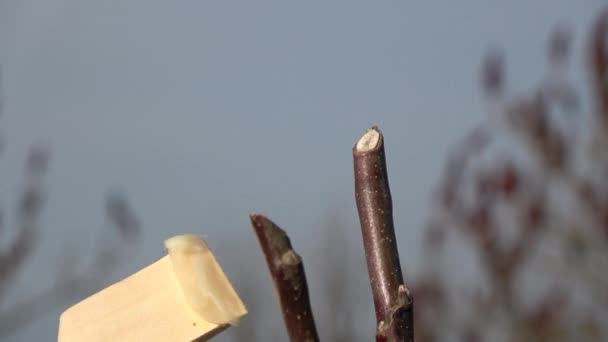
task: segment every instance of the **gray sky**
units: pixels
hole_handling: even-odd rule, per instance
[[[5,113],[0,125],[8,144],[2,160],[2,202],[9,206],[19,190],[23,156],[29,144],[41,140],[52,144],[53,156],[49,179],[49,201],[44,213],[44,242],[24,271],[13,294],[15,301],[48,286],[41,279],[52,278],[66,238],[90,247],[103,223],[103,195],[116,186],[124,188],[146,227],[135,258],[126,262],[115,280],[154,261],[163,253],[162,240],[185,231],[205,234],[221,259],[233,266],[226,272],[233,276],[245,269],[249,272],[267,272],[246,217],[251,210],[266,213],[289,231],[304,260],[314,259],[320,229],[329,208],[337,208],[352,227],[351,241],[360,248],[353,193],[351,149],[358,137],[371,125],[378,124],[385,134],[400,250],[406,269],[416,265],[416,241],[425,218],[431,190],[449,146],[484,116],[477,83],[480,60],[487,48],[498,45],[507,51],[510,90],[523,92],[541,78],[547,34],[562,19],[574,25],[577,39],[588,30],[588,23],[603,1],[495,1],[473,0],[451,1],[182,1],[0,0],[0,60],[4,73]],[[56,334],[58,311],[29,325],[14,341],[48,340]],[[231,261],[232,246],[250,250],[248,262]],[[268,278],[262,278],[263,294],[273,295]],[[317,278],[313,273],[311,281],[314,295]],[[583,75],[579,67],[574,69],[575,78]]]

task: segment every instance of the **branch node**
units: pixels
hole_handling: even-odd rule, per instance
[[[380,130],[374,126],[363,135],[353,148],[355,179],[355,195],[360,221],[370,281],[376,314],[377,328],[376,341],[413,341],[413,301],[410,293],[404,283],[399,258],[394,227],[392,209],[392,201],[389,184],[385,156],[383,136]]]
[[[310,303],[308,290],[302,258],[293,250],[288,234],[265,216],[257,214],[251,214],[250,219],[266,259],[275,288],[278,294],[285,324],[291,341],[309,341],[314,342],[319,340]]]

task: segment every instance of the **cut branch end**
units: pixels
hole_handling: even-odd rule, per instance
[[[382,135],[381,131],[375,126],[366,131],[366,132],[359,140],[356,145],[356,151],[361,152],[367,152],[376,149],[380,144],[381,146]]]
[[[278,295],[286,327],[291,341],[309,341],[313,342],[319,340],[310,303],[306,278],[302,259],[293,249],[289,238],[286,232],[265,216],[259,214],[251,213],[250,219],[266,259],[274,285]]]
[[[404,283],[400,264],[392,214],[392,202],[388,178],[383,138],[382,134],[377,127],[372,127],[361,138],[353,148],[355,183],[355,197],[358,210],[370,281],[376,314],[377,326],[376,341],[413,341],[413,299]]]

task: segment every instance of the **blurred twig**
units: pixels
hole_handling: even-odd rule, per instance
[[[10,245],[0,251],[0,292],[4,294],[13,277],[21,268],[31,253],[38,233],[37,221],[41,213],[44,202],[43,180],[48,164],[48,150],[44,145],[39,145],[32,148],[26,160],[25,167],[25,172],[26,184],[18,203],[16,212],[17,222],[17,234]]]
[[[63,306],[67,303],[71,303],[91,294],[94,290],[108,282],[110,274],[120,263],[124,256],[122,252],[133,247],[132,245],[118,246],[116,244],[99,242],[93,261],[87,267],[77,270],[67,269],[62,276],[55,280],[55,284],[42,292],[16,304],[0,312],[0,340],[7,338],[32,321],[49,313],[58,307]],[[129,238],[137,238],[137,226],[122,226],[114,224],[114,227],[122,237],[125,230],[130,231]],[[128,208],[126,197],[118,194],[113,194],[107,198],[107,202],[117,201],[124,204],[124,208]],[[129,212],[120,212],[132,218],[131,225],[136,223],[135,215],[129,208]],[[108,210],[106,214],[113,223],[117,222],[113,215],[117,214],[112,210]],[[111,232],[103,230],[102,235],[111,235]],[[106,203],[111,207],[110,203]]]
[[[45,283],[56,283],[41,293],[0,311],[0,340],[4,340],[33,320],[42,316],[61,306],[79,299],[106,281],[109,273],[120,264],[121,252],[133,246],[119,246],[111,242],[97,241],[98,248],[92,262],[87,268],[75,270],[70,267],[58,270],[56,279],[48,279]],[[25,162],[25,184],[16,207],[16,235],[6,247],[0,250],[0,295],[5,295],[17,272],[24,268],[26,260],[31,254],[40,238],[38,220],[42,211],[45,197],[44,186],[44,178],[48,168],[50,153],[48,146],[38,143],[31,148]],[[124,195],[120,193],[111,193],[106,200],[106,214],[121,238],[131,241],[138,237],[140,226]],[[0,91],[0,116],[2,113],[4,99]],[[0,227],[3,228],[4,217],[0,214]],[[102,238],[112,233],[103,230]],[[3,146],[0,135],[0,151]]]
[[[537,341],[606,340],[606,314],[604,306],[606,283],[601,264],[605,259],[608,228],[608,188],[606,184],[608,128],[608,8],[595,20],[590,37],[589,60],[593,125],[588,132],[578,131],[589,126],[577,125],[572,119],[581,119],[579,99],[574,87],[564,76],[572,35],[568,27],[561,25],[550,36],[547,55],[548,73],[540,85],[530,94],[514,101],[504,99],[500,80],[504,80],[502,59],[490,53],[482,70],[482,91],[499,105],[491,118],[499,125],[483,125],[487,141],[471,149],[466,138],[450,156],[440,183],[440,197],[432,211],[431,222],[428,226],[425,259],[434,256],[433,260],[450,251],[445,234],[459,234],[470,244],[466,250],[478,258],[479,279],[470,276],[465,287],[455,286],[458,273],[448,274],[435,265],[429,265],[427,281],[416,285],[417,303],[421,311],[437,313],[449,318],[449,324],[438,323],[437,316],[424,315],[425,319],[417,322],[417,337],[424,336],[424,341],[437,341],[449,336],[460,336],[467,341],[495,340],[508,341],[532,340]],[[506,138],[511,138],[508,145],[509,152],[495,156],[497,149],[504,152]],[[431,295],[422,295],[425,288],[433,290]],[[464,289],[474,295],[463,296]]]
[[[590,38],[590,49],[589,53],[590,59],[589,63],[591,71],[590,75],[595,99],[596,99],[595,109],[600,116],[601,123],[604,129],[608,129],[608,48],[607,44],[608,30],[608,7],[601,12],[593,28]]]

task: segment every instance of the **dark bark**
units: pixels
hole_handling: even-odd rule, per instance
[[[395,234],[392,213],[392,202],[389,185],[385,157],[383,135],[376,126],[366,132],[353,149],[355,178],[355,192],[362,232],[377,321],[376,341],[413,341],[413,299],[403,280]]]
[[[275,288],[278,294],[285,324],[291,341],[299,341],[314,342],[319,340],[310,303],[304,268],[301,258],[292,248],[288,234],[263,215],[251,214],[250,219],[266,259]]]

